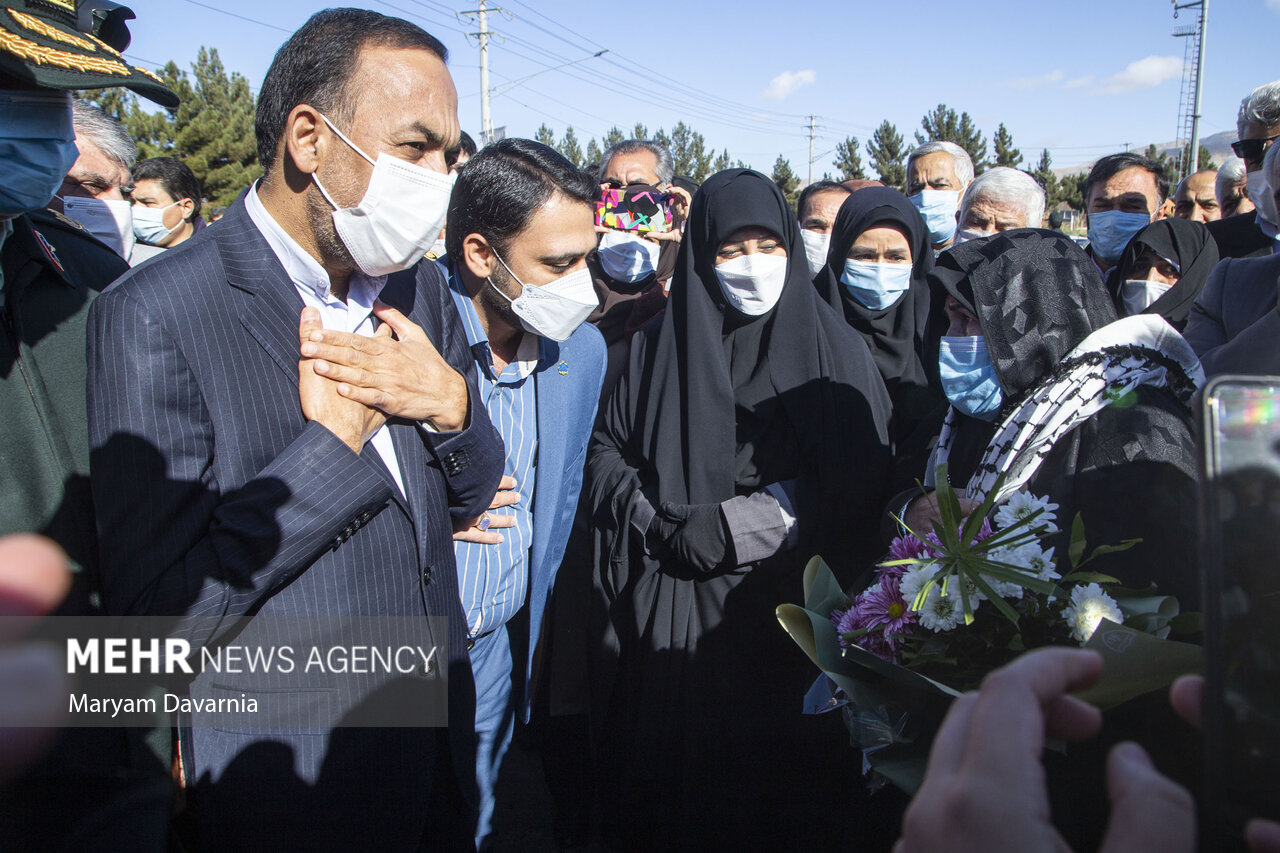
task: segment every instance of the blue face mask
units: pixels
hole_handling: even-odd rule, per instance
[[[1087,235],[1089,243],[1096,257],[1109,264],[1115,264],[1134,235],[1151,223],[1151,217],[1144,213],[1129,213],[1113,210],[1088,214],[1089,225]]]
[[[925,189],[908,199],[925,220],[931,243],[938,245],[946,242],[954,236],[957,225],[956,216],[960,194],[958,191]]]
[[[79,157],[72,122],[70,92],[22,91],[0,90],[0,216],[12,217],[28,211],[43,208],[56,193],[68,171]]]
[[[939,369],[943,390],[951,405],[961,413],[987,421],[995,420],[1003,403],[1003,394],[983,336],[950,337],[946,335],[940,339]]]
[[[871,310],[884,310],[896,303],[910,287],[912,265],[852,260],[846,259],[841,281],[850,294],[858,303]]]

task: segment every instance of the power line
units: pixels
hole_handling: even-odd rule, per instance
[[[252,18],[245,16],[214,6],[192,0],[183,0],[191,5],[219,13],[247,22],[259,25],[274,30],[292,35],[293,30],[288,29],[274,25]]]

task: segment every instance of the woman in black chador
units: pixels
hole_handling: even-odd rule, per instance
[[[867,343],[893,402],[894,438],[906,437],[941,401],[941,394],[930,386],[921,357],[923,336],[930,303],[928,276],[934,257],[924,220],[903,194],[893,188],[871,187],[856,191],[843,202],[832,229],[827,263],[813,281],[823,299],[840,313]]]
[[[878,556],[874,537],[888,460],[889,399],[865,342],[817,294],[809,280],[797,223],[776,185],[758,172],[729,169],[710,178],[694,197],[665,315],[642,329],[589,449],[586,482],[594,532],[597,579],[609,606],[613,641],[594,676],[607,834],[612,843],[628,849],[721,850],[848,844],[851,826],[861,820],[859,767],[837,715],[803,717],[802,698],[815,673],[775,620],[776,605],[801,600],[803,565],[820,553],[847,581]]]

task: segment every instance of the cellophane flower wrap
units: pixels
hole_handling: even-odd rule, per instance
[[[888,779],[911,794],[919,784],[932,735],[952,698],[978,686],[984,676],[1028,650],[1049,645],[1083,646],[1101,651],[1107,661],[1101,682],[1081,696],[1104,709],[1168,684],[1179,675],[1199,669],[1199,647],[1166,639],[1171,631],[1192,632],[1199,630],[1199,614],[1181,614],[1177,600],[1154,588],[1127,589],[1114,577],[1087,570],[1095,557],[1125,551],[1140,540],[1100,545],[1087,554],[1082,518],[1074,518],[1066,555],[1044,542],[1060,532],[1056,503],[1026,492],[1015,492],[998,507],[991,496],[966,517],[941,465],[935,494],[939,519],[928,532],[903,529],[868,585],[849,596],[819,556],[805,570],[805,606],[783,605],[777,609],[780,622],[824,673],[805,700],[810,713],[840,709],[875,785]]]

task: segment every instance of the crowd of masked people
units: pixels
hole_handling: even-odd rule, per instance
[[[1173,185],[1160,164],[1128,152],[1097,160],[1084,183],[1087,240],[1046,227],[1045,190],[1024,171],[976,168],[958,145],[929,141],[909,154],[903,191],[868,180],[809,184],[793,209],[768,176],[740,167],[695,182],[675,174],[670,150],[651,139],[619,142],[586,170],[526,138],[476,146],[461,130],[446,48],[417,25],[366,10],[318,12],[280,47],[261,85],[254,130],[264,176],[208,224],[194,174],[175,158],[143,159],[120,123],[70,92],[124,86],[168,108],[179,101],[155,76],[124,61],[128,30],[110,14],[77,15],[76,4],[25,2],[0,17],[0,415],[0,588],[6,613],[159,616],[197,650],[341,637],[344,626],[392,618],[427,624],[441,662],[407,678],[326,686],[322,703],[290,676],[195,672],[180,688],[194,700],[238,693],[337,711],[292,727],[212,724],[196,710],[153,729],[69,727],[63,661],[11,635],[0,652],[0,845],[7,850],[533,850],[529,810],[543,807],[559,846],[619,850],[1012,850],[1196,848],[1198,681],[1102,716],[1066,695],[1097,678],[1100,659],[1083,650],[1030,653],[955,705],[939,731],[919,797],[869,790],[839,715],[800,713],[815,672],[775,621],[776,605],[800,600],[803,565],[820,554],[850,589],[881,559],[900,522],[928,530],[939,469],[971,510],[996,488],[1045,495],[1098,542],[1142,541],[1129,551],[1099,557],[1096,570],[1199,606],[1193,397],[1209,375],[1279,373],[1280,80],[1243,95],[1234,159]],[[447,726],[355,727],[340,722],[397,679],[447,685]],[[1252,825],[1254,849],[1280,849],[1274,824]],[[1039,757],[1046,740],[1086,740],[1067,755]]]

